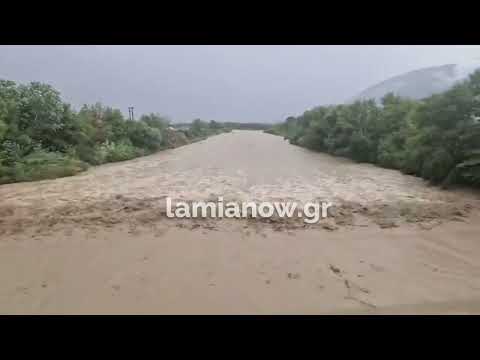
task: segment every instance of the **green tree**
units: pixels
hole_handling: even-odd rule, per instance
[[[143,115],[140,117],[140,121],[142,121],[146,123],[150,127],[158,129],[158,130],[163,131],[169,126],[170,122],[167,118],[155,113],[149,113],[151,114]]]
[[[358,161],[365,161],[401,170],[406,173],[417,175],[436,183],[455,183],[462,182],[480,185],[480,71],[475,71],[467,80],[457,84],[443,93],[434,95],[420,101],[405,99],[391,93],[384,96],[379,106],[372,100],[363,101],[335,106],[319,107],[304,112],[301,116],[288,118],[281,124],[274,125],[268,132],[284,136],[292,143],[312,149],[349,157]]]

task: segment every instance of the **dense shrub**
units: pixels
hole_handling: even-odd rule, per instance
[[[74,175],[87,169],[89,165],[79,160],[73,159],[63,154],[54,152],[48,152],[44,150],[37,150],[14,162],[12,166],[0,168],[0,182],[8,182],[31,181],[36,180],[49,179]]]
[[[125,142],[116,143],[108,141],[96,148],[96,155],[99,163],[115,162],[129,160],[134,158],[146,154],[140,149],[135,147],[129,143]]]
[[[157,129],[161,132],[165,131],[169,126],[169,120],[165,118],[158,114],[152,113],[151,114],[143,115],[140,117],[140,121],[143,122],[149,126],[149,127]]]
[[[182,146],[189,143],[189,141],[184,131],[171,129],[166,128],[164,134],[165,134],[164,139],[164,143],[167,148],[173,148],[177,147]]]
[[[454,86],[450,90],[419,101],[404,99],[389,93],[382,100],[381,104],[377,104],[373,101],[358,101],[349,105],[318,107],[308,111],[298,117],[289,117],[282,123],[276,125],[266,132],[283,136],[293,144],[337,155],[346,156],[358,161],[365,161],[400,170],[406,173],[420,176],[435,183],[466,183],[474,185],[480,185],[480,71],[476,71],[465,81]]]
[[[134,147],[144,149],[148,152],[153,152],[158,150],[162,148],[162,135],[159,129],[150,127],[146,123],[142,122],[128,120],[126,123],[126,133],[128,138],[130,142]]]
[[[0,183],[51,178],[72,175],[87,168],[87,164],[96,165],[111,162],[128,160],[138,156],[149,154],[164,148],[182,145],[191,141],[224,131],[226,126],[215,121],[207,122],[197,119],[186,132],[170,131],[169,120],[155,113],[141,116],[139,121],[125,120],[120,111],[100,104],[85,105],[77,112],[73,111],[68,103],[63,102],[58,91],[48,85],[35,82],[25,85],[18,85],[13,81],[0,80]]]

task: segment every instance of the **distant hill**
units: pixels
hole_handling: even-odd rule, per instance
[[[424,68],[402,74],[388,79],[368,88],[347,102],[352,102],[357,100],[374,99],[378,101],[387,93],[392,92],[397,95],[414,99],[421,99],[429,96],[433,94],[442,92],[448,89],[456,82],[464,79],[476,69],[480,68],[480,65],[469,65],[469,66],[453,64],[446,64],[446,65]]]

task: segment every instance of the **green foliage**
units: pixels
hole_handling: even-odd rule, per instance
[[[265,132],[283,136],[292,143],[312,149],[349,157],[357,161],[369,162],[390,168],[398,169],[406,173],[420,176],[432,182],[445,184],[456,183],[480,184],[480,71],[476,71],[465,81],[444,92],[419,101],[404,99],[388,93],[378,106],[374,101],[358,101],[352,104],[314,108],[297,117],[288,117],[284,123],[275,125]]]
[[[157,129],[161,132],[165,131],[168,127],[170,122],[167,118],[161,116],[158,114],[152,113],[150,114],[141,116],[140,121],[146,123],[149,127]]]
[[[0,142],[3,138],[3,137],[7,130],[7,126],[1,119],[0,122]]]
[[[162,136],[161,131],[157,128],[153,128],[149,126],[144,122],[136,121],[132,121],[130,120],[126,122],[126,133],[129,140],[134,147],[146,149],[149,152],[153,152],[159,150],[162,146]]]
[[[191,127],[190,128],[190,132],[189,132],[192,137],[203,137],[207,135],[209,127],[209,124],[205,121],[200,120],[202,119],[195,119],[192,123]]]
[[[13,81],[0,80],[0,183],[20,181],[27,181],[73,175],[87,168],[87,164],[98,165],[107,162],[121,161],[152,153],[166,147],[179,146],[190,141],[185,134],[169,130],[169,120],[157,114],[142,115],[139,121],[126,121],[120,111],[100,104],[85,105],[77,112],[73,111],[68,103],[63,102],[58,91],[48,85],[35,82],[25,85],[18,85]],[[224,126],[215,122],[207,123],[198,119],[192,126],[191,138],[205,137],[223,131]]]
[[[129,143],[125,142],[117,143],[107,141],[101,145],[96,148],[96,152],[97,162],[100,163],[115,162],[129,160],[139,156],[144,155],[144,151],[140,149],[135,147]]]
[[[5,167],[0,165],[0,183],[38,180],[62,177],[74,175],[87,169],[89,165],[79,160],[73,159],[63,154],[54,152],[48,152],[44,150],[38,149],[17,161],[14,162],[13,166]]]
[[[169,148],[173,148],[177,147],[182,146],[189,143],[189,141],[184,131],[172,129],[173,128],[167,128],[164,134],[165,142],[164,142],[166,147]]]
[[[185,135],[190,141],[194,141],[202,139],[212,135],[218,134],[231,131],[232,128],[226,124],[235,124],[233,123],[220,123],[213,120],[209,122],[199,119],[195,119],[190,125],[189,123],[188,129],[183,130]]]
[[[400,132],[395,132],[388,135],[381,139],[378,146],[377,159],[378,164],[384,167],[391,168],[399,169],[403,167],[405,155],[404,146],[405,148],[405,136]]]

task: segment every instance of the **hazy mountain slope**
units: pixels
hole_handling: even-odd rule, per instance
[[[469,66],[453,64],[444,65],[420,69],[397,76],[388,79],[368,88],[350,100],[349,102],[361,99],[373,99],[380,100],[386,93],[393,92],[398,95],[415,99],[419,99],[427,97],[435,93],[443,92],[452,86],[456,82],[465,78],[479,66],[477,65],[469,65]]]

